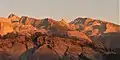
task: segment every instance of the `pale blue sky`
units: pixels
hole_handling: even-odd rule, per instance
[[[73,20],[77,17],[82,16],[95,18],[105,20],[116,23],[118,24],[119,18],[119,10],[118,6],[119,8],[118,0],[0,0],[0,16],[6,17],[7,16],[12,12],[16,14],[17,15],[21,16],[22,15],[27,15],[31,17],[41,18],[48,17],[55,18],[53,19],[59,20],[63,17],[66,17],[64,18],[70,21]]]

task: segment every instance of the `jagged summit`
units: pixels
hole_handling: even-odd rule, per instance
[[[12,13],[8,16],[9,21],[10,19],[12,23],[13,22],[19,21],[20,17]]]
[[[3,20],[6,21],[4,20],[9,21],[7,20],[11,21],[10,23],[14,24],[13,25],[13,26],[17,26],[16,23],[18,24],[29,25],[30,25],[36,28],[36,29],[40,29],[42,27],[46,27],[44,28],[49,30],[51,27],[55,26],[53,27],[56,27],[57,29],[61,28],[59,29],[65,31],[73,30],[76,31],[74,30],[81,32],[82,32],[89,36],[97,35],[101,35],[102,33],[111,32],[116,32],[120,31],[120,27],[119,29],[120,26],[109,22],[101,21],[103,20],[98,20],[90,18],[85,18],[79,17],[69,23],[70,22],[66,22],[68,21],[62,18],[60,21],[55,20],[51,18],[38,19],[26,16],[24,16],[20,17],[12,13],[8,16],[8,19],[6,17],[5,19],[1,18],[1,23]],[[16,22],[15,23],[15,24],[12,23]]]
[[[16,15],[12,13],[7,17],[10,18],[14,16],[16,16]]]
[[[70,22],[70,24],[74,24],[72,23],[77,24],[83,24],[87,18],[77,17],[79,18],[77,18],[74,20]]]
[[[78,17],[80,18],[77,18],[71,22],[70,23],[70,24],[74,24],[79,27],[75,28],[78,30],[76,31],[80,31],[84,33],[89,36],[93,36],[94,34],[94,36],[104,34],[102,33],[109,32],[119,32],[120,31],[119,27],[120,29],[120,26],[112,23],[100,20],[89,18],[84,18]],[[109,26],[108,27],[108,25],[109,25]]]
[[[60,23],[62,25],[66,25],[67,27],[68,24],[66,20],[65,19],[61,19],[61,20],[57,22]]]

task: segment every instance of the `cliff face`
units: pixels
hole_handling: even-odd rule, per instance
[[[13,32],[13,29],[12,25],[6,22],[0,22],[0,35],[4,35],[8,33]]]
[[[6,18],[0,18],[0,35],[4,35],[10,32],[13,32],[13,28],[10,20]]]

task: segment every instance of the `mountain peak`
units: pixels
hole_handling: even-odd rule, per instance
[[[16,15],[12,13],[7,17],[10,18],[14,16]]]
[[[75,19],[75,20],[70,22],[70,24],[74,24],[72,23],[79,24],[84,24],[84,22],[89,18],[83,18],[79,17]]]
[[[59,21],[66,24],[68,22],[64,19],[62,19]]]
[[[12,13],[8,16],[8,20],[9,19],[12,21],[19,21],[20,17],[19,17],[16,15]]]

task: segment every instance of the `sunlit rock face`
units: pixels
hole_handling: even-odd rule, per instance
[[[13,28],[10,20],[6,18],[0,18],[0,34],[3,35],[7,34],[8,33],[13,31]]]
[[[31,25],[21,25],[19,28],[19,32],[31,32],[37,29]]]
[[[12,13],[8,16],[8,20],[9,18],[13,24],[14,23],[19,22],[20,18],[21,17],[16,16],[16,15]]]
[[[89,39],[90,38],[83,33],[78,31],[68,31],[68,36],[73,36],[78,38],[85,39],[90,42],[93,42]]]
[[[115,32],[120,32],[120,26],[109,22],[99,20],[95,19],[87,18],[83,18],[79,17],[81,18],[77,18],[73,21],[69,23],[72,24],[74,24],[79,27],[75,29],[77,29],[77,31],[80,31],[84,33],[89,36],[98,36],[104,33]]]
[[[114,32],[120,32],[120,25],[116,25],[111,23],[107,23],[109,24],[106,24],[106,29],[105,33]]]
[[[19,23],[26,25],[31,25],[30,22],[29,17],[26,16],[22,16],[19,21]]]

